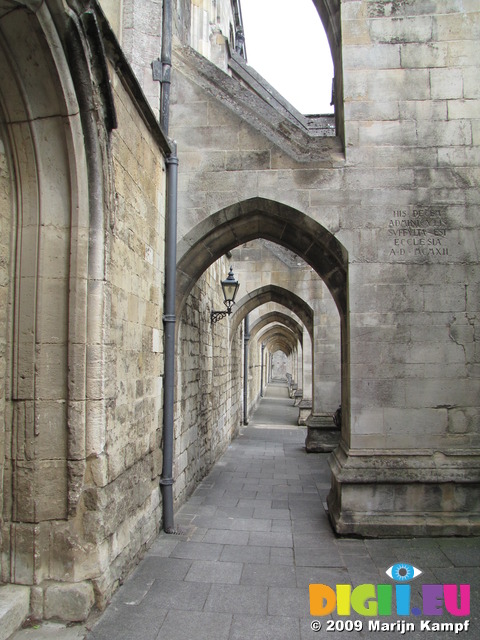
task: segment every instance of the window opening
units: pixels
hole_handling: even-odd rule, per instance
[[[287,100],[299,111],[305,115],[330,114],[334,112],[332,97],[333,64],[330,48],[323,25],[312,0],[296,0],[294,4],[289,0],[241,0],[242,13],[248,56],[248,64],[262,76]]]

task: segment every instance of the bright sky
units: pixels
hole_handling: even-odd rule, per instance
[[[330,50],[323,26],[312,0],[241,0],[248,63],[293,105],[303,114],[333,113],[333,108],[330,104],[333,73],[333,67]]]

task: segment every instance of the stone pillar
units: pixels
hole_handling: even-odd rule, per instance
[[[480,138],[475,134],[478,110],[478,56],[471,47],[480,26],[478,5],[464,3],[443,14],[434,3],[403,3],[401,12],[390,11],[391,3],[349,2],[342,5],[343,69],[344,73],[346,156],[357,168],[345,181],[343,188],[359,194],[361,205],[351,214],[347,232],[338,236],[349,246],[348,305],[343,332],[344,352],[343,394],[342,439],[331,458],[332,487],[328,500],[330,517],[338,533],[375,536],[422,535],[478,535],[480,531],[480,460],[479,407],[480,389],[478,348],[479,320],[477,225],[472,221],[478,204],[478,168],[463,159],[479,150]]]
[[[296,403],[299,409],[298,425],[305,425],[308,417],[312,411],[313,360],[312,342],[308,331],[304,331],[303,336],[302,367],[302,379],[297,392],[298,396]]]
[[[302,368],[303,378],[302,382],[303,398],[312,401],[313,363],[312,341],[308,332],[304,330],[303,341],[303,359]]]
[[[334,425],[333,416],[341,401],[341,353],[339,317],[333,301],[327,292],[323,299],[319,301],[316,307],[314,319],[314,371],[313,402],[312,411],[306,422],[308,429],[306,448],[308,452],[326,452],[331,451],[338,445],[340,438],[340,426]]]

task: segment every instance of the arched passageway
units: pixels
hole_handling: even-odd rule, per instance
[[[239,300],[232,318],[232,334],[234,334],[245,317],[248,314],[254,309],[268,302],[274,302],[288,308],[297,315],[311,336],[313,335],[313,310],[307,302],[290,290],[274,285],[267,285],[249,293]]]
[[[182,238],[178,245],[177,315],[180,320],[177,332],[184,363],[190,354],[200,352],[195,362],[208,352],[209,362],[207,366],[189,365],[186,371],[179,366],[177,390],[178,413],[184,425],[177,428],[177,441],[192,440],[195,429],[205,435],[211,461],[220,450],[214,442],[215,434],[234,435],[236,416],[242,401],[238,392],[242,385],[242,365],[241,329],[244,318],[263,305],[272,303],[286,307],[293,316],[284,323],[285,312],[275,318],[278,325],[269,326],[274,316],[270,315],[267,320],[261,316],[250,341],[256,343],[258,352],[250,370],[255,369],[251,402],[255,404],[257,392],[264,380],[263,351],[260,358],[260,339],[271,353],[280,349],[287,354],[297,353],[299,378],[298,392],[303,391],[309,414],[312,410],[313,388],[313,355],[315,312],[307,300],[307,289],[297,294],[294,274],[289,288],[272,283],[244,290],[229,321],[208,327],[209,309],[221,303],[206,299],[225,276],[223,272],[232,258],[224,258],[225,254],[256,239],[263,239],[285,248],[303,260],[308,274],[310,266],[325,284],[334,301],[340,318],[342,355],[341,362],[342,380],[348,381],[348,283],[348,263],[347,252],[338,240],[324,227],[301,212],[283,204],[261,198],[252,198],[221,210],[201,222]],[[198,449],[185,455],[181,470],[182,474],[198,463],[200,453]],[[344,415],[348,416],[348,385],[340,384],[344,398]],[[210,412],[202,408],[198,420],[192,414],[194,405],[202,407],[210,402]],[[228,343],[230,356],[226,358],[221,355]],[[201,379],[204,383],[202,394],[197,392]],[[268,272],[261,277],[268,283]],[[185,430],[191,432],[191,436],[184,437]],[[177,485],[183,488],[183,480]]]
[[[262,314],[260,318],[253,323],[250,328],[250,336],[253,337],[266,326],[272,323],[278,323],[290,329],[295,335],[300,343],[301,343],[303,334],[300,324],[295,319],[288,315],[279,311],[274,311],[268,313]]]

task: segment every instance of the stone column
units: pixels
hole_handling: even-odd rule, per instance
[[[307,420],[308,432],[306,442],[307,452],[324,452],[331,451],[338,445],[340,437],[340,426],[334,425],[333,416],[341,401],[341,352],[339,318],[332,297],[328,294],[318,302],[314,318],[314,369],[313,402],[312,411]]]
[[[312,342],[308,331],[304,331],[303,337],[302,366],[302,381],[297,392],[297,397],[295,403],[299,408],[298,425],[305,425],[308,417],[312,411],[313,361]]]

